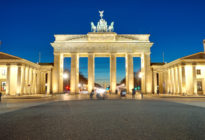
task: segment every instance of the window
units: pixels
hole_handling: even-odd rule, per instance
[[[197,69],[197,75],[201,75],[201,70],[199,69]]]
[[[197,81],[197,91],[202,91],[202,81]]]
[[[1,91],[6,91],[6,82],[2,82],[1,85]]]

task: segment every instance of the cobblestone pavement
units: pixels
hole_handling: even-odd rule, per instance
[[[132,99],[122,100],[118,99],[114,100],[67,100],[61,101],[56,99],[45,104],[42,104],[6,113],[0,115],[0,139],[5,140],[9,139],[30,140],[43,140],[48,139],[54,140],[73,139],[71,140],[80,139],[95,139],[112,139],[116,140],[123,139],[157,139],[155,140],[164,139],[162,140],[169,139],[171,140],[176,139],[205,139],[205,118],[204,120],[205,112],[205,108],[176,103],[172,101],[160,100],[156,98],[152,100],[130,100]]]

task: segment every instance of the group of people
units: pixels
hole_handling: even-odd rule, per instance
[[[132,98],[135,98],[136,92],[136,91],[133,87],[132,92]],[[94,90],[92,90],[90,94],[90,98],[92,99],[94,94]],[[141,92],[141,96],[143,99],[143,94]],[[116,89],[115,95],[116,94],[118,93]]]

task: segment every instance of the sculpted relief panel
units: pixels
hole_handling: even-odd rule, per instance
[[[153,43],[58,43],[59,44],[55,43],[51,44],[54,46],[54,52],[57,53],[61,53],[59,52],[66,53],[114,53],[112,52],[127,53],[144,52],[150,52],[150,47],[151,47]]]

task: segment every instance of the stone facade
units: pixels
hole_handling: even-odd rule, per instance
[[[87,86],[88,92],[95,88],[95,74],[94,76],[95,68],[95,57],[110,57],[110,92],[115,94],[116,88],[116,57],[125,57],[125,63],[126,73],[125,82],[128,93],[131,93],[134,86],[133,57],[141,57],[141,69],[140,73],[141,77],[141,93],[162,93],[178,95],[200,95],[205,94],[205,53],[201,52],[178,59],[169,63],[150,63],[150,49],[153,43],[149,41],[149,35],[133,35],[129,34],[125,35],[120,35],[110,32],[101,33],[97,32],[95,33],[89,33],[86,35],[55,35],[55,41],[51,44],[54,49],[54,64],[44,63],[37,64],[15,56],[0,52],[0,84],[1,88],[0,90],[3,94],[12,95],[37,94],[41,93],[45,94],[56,93],[60,93],[64,92],[63,82],[64,66],[64,57],[71,57],[70,84],[70,91],[72,94],[79,93],[79,57],[88,57],[88,82]],[[205,40],[204,45],[205,47]]]
[[[0,91],[4,94],[11,95],[28,95],[40,93],[45,93],[49,94],[51,91],[51,74],[53,66],[52,64],[37,64],[18,57],[4,53],[0,52],[0,81],[1,87]]]
[[[98,32],[93,32],[86,35],[55,35],[55,41],[51,44],[54,49],[54,61],[53,78],[52,85],[54,93],[59,93],[63,92],[63,62],[65,57],[71,57],[71,64],[70,89],[71,93],[79,93],[79,87],[78,89],[79,79],[79,57],[88,57],[88,92],[91,92],[92,89],[94,89],[94,57],[110,57],[110,88],[112,93],[114,93],[116,89],[116,57],[125,57],[126,61],[126,87],[128,92],[130,93],[134,87],[133,61],[133,57],[141,57],[141,63],[142,81],[142,93],[152,93],[152,76],[150,65],[150,48],[154,44],[148,40],[150,35],[146,34],[142,35],[133,35],[129,34],[125,35],[119,35],[115,33],[111,32],[106,32],[102,33]]]
[[[151,69],[152,67],[153,79],[153,92],[156,93],[162,93],[178,95],[200,95],[205,94],[205,54],[204,52],[201,52],[181,58],[169,63],[165,64],[152,64]]]

